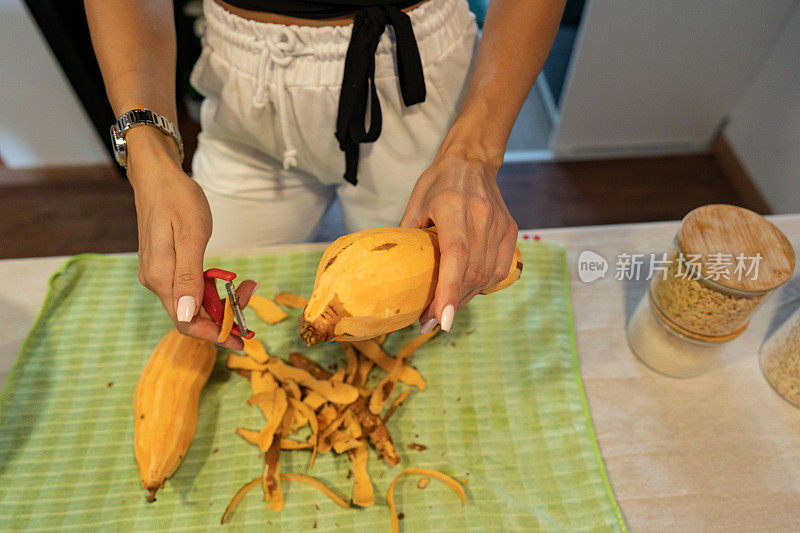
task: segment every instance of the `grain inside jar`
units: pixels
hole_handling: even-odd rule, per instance
[[[726,336],[744,329],[751,316],[770,292],[750,292],[736,291],[722,287],[709,280],[694,279],[681,273],[691,269],[682,258],[682,254],[676,246],[668,257],[669,263],[665,279],[653,279],[652,284],[652,295],[663,315],[682,328],[698,335],[713,337]]]
[[[761,352],[761,365],[765,376],[771,385],[782,397],[796,406],[800,407],[800,308],[765,342]]]
[[[794,252],[788,240],[778,228],[761,216],[747,209],[728,205],[708,205],[694,210],[684,217],[672,249],[668,255],[665,272],[654,275],[650,287],[650,298],[655,312],[670,326],[687,337],[710,342],[726,341],[736,337],[745,329],[751,316],[773,290],[790,278],[794,268]]]

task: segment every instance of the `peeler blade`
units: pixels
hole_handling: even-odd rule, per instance
[[[249,330],[247,328],[245,318],[239,304],[239,302],[234,289],[233,282],[229,280],[225,285],[226,290],[234,312],[235,319],[243,336],[248,334]]]

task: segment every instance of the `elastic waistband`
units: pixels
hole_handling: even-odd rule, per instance
[[[267,51],[278,61],[291,58],[294,70],[306,63],[319,67],[315,82],[321,84],[340,84],[343,65],[352,30],[352,25],[315,27],[256,22],[232,14],[212,0],[204,0],[205,29],[203,39],[205,47],[223,56],[229,64],[238,70],[255,75],[262,55]],[[429,0],[409,12],[423,67],[437,59],[468,31],[474,25],[474,17],[470,12],[466,0]],[[376,78],[395,74],[394,62],[382,60],[382,56],[392,56],[394,52],[394,36],[391,27],[387,27],[379,43],[376,54]],[[292,85],[309,81],[306,76],[296,79],[287,73],[286,83]],[[323,63],[334,63],[335,67],[326,69]]]

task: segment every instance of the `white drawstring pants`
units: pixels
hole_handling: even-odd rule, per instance
[[[459,107],[468,84],[477,43],[477,28],[465,0],[429,0],[409,13],[422,60],[427,93],[425,102],[405,108],[398,83],[391,27],[384,32],[377,50],[375,80],[383,114],[382,133],[376,142],[361,145],[357,186],[344,182],[344,156],[334,135],[345,54],[352,26],[309,27],[259,23],[233,15],[211,0],[204,0],[206,25],[202,53],[192,73],[191,84],[205,97],[200,110],[202,131],[193,161],[193,176],[204,189],[212,210],[213,230],[209,250],[302,241],[308,239],[334,195],[338,195],[348,231],[399,223],[417,178],[431,163]]]

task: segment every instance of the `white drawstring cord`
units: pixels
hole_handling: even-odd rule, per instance
[[[259,59],[256,76],[257,85],[253,100],[254,107],[262,108],[267,104],[266,77],[270,63],[275,65],[275,81],[277,88],[277,103],[280,125],[285,147],[283,155],[283,167],[286,171],[297,165],[297,150],[294,146],[289,133],[289,119],[287,105],[287,95],[288,90],[285,83],[285,72],[296,56],[310,54],[310,50],[303,50],[299,54],[294,52],[297,45],[297,35],[289,30],[283,32],[278,40],[266,39],[261,42],[263,46]]]
[[[253,99],[253,105],[257,108],[262,108],[267,104],[266,85],[266,73],[268,69],[268,63],[270,59],[270,49],[264,44],[262,47],[259,57],[256,73],[256,87]]]
[[[287,91],[284,78],[285,68],[278,68],[276,74],[276,82],[279,88],[278,93],[278,106],[279,118],[285,145],[285,150],[283,154],[283,167],[285,171],[297,165],[297,151],[292,142],[289,132],[289,122],[286,101],[286,93]]]

